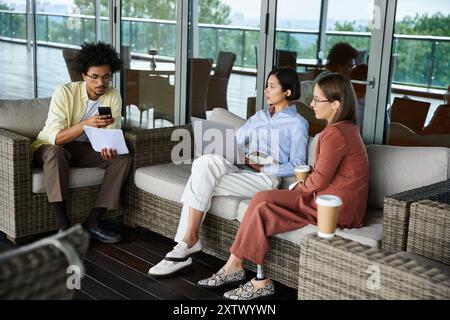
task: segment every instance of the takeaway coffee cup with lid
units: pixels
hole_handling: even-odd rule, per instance
[[[340,197],[332,195],[321,195],[316,198],[317,210],[317,216],[318,236],[328,239],[334,237],[340,209],[342,205],[342,201]]]
[[[309,165],[297,165],[295,168],[295,174],[297,178],[298,181],[305,181],[311,170]]]

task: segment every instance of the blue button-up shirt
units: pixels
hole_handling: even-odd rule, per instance
[[[261,110],[251,117],[247,121],[236,133],[236,139],[239,146],[245,148],[245,153],[250,154],[255,152],[259,152],[273,157],[278,163],[268,165],[264,165],[264,173],[281,177],[294,175],[295,166],[299,164],[306,164],[306,160],[308,140],[308,123],[297,111],[296,107],[293,105],[276,113],[271,117],[267,110]]]

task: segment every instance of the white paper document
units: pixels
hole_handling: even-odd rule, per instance
[[[124,137],[123,133],[121,129],[106,129],[96,128],[88,126],[84,126],[84,130],[89,139],[92,146],[95,151],[100,152],[102,148],[116,149],[117,154],[128,154],[129,152]]]

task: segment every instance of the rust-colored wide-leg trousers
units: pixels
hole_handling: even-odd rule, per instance
[[[245,259],[257,264],[263,264],[265,255],[269,249],[269,241],[268,237],[272,235],[297,229],[309,224],[317,224],[317,218],[316,208],[310,206],[313,201],[313,194],[306,194],[299,191],[281,190],[272,190],[257,193],[252,199],[238,231],[234,242],[230,249],[231,253],[240,259]]]

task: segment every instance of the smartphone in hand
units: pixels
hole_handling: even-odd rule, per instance
[[[109,107],[99,106],[98,109],[99,115],[109,115],[107,116],[112,117],[112,115],[111,108]]]

